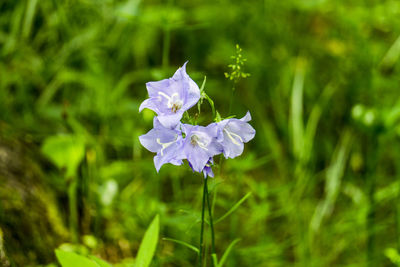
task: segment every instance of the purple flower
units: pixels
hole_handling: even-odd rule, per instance
[[[196,125],[196,126],[185,124],[183,124],[183,129],[186,135],[183,141],[183,145],[182,149],[178,158],[183,159],[187,159],[190,165],[194,171],[198,172],[202,172],[208,163],[210,158],[222,152],[222,145],[217,141],[222,138],[221,131],[216,123],[212,123],[206,127]],[[207,168],[205,172],[210,173]]]
[[[214,174],[211,167],[213,163],[213,158],[210,158],[209,160],[203,169],[204,178],[207,178],[207,176],[212,177],[214,177]],[[190,162],[189,161],[189,165],[192,169],[194,172],[194,170]]]
[[[233,158],[242,154],[244,148],[244,144],[254,138],[256,130],[247,122],[251,120],[251,116],[248,111],[243,118],[239,119],[231,118],[233,119],[226,119],[218,123],[219,127],[222,132],[223,136],[221,143],[223,147],[223,153],[226,158]]]
[[[139,108],[139,112],[146,108],[150,109],[157,113],[159,121],[164,127],[171,128],[175,127],[180,121],[184,112],[196,104],[200,98],[200,90],[196,83],[190,78],[186,72],[186,63],[176,71],[172,78],[166,79],[159,81],[146,83],[147,91],[148,89],[149,98],[144,101]]]
[[[154,158],[154,162],[157,172],[158,172],[162,165],[166,163],[170,163],[174,165],[182,165],[182,160],[177,158],[178,152],[182,150],[183,141],[181,131],[178,129],[179,125],[173,129],[165,128],[159,121],[155,116],[153,123],[154,128],[147,133],[139,137],[140,143],[148,150],[157,154]]]

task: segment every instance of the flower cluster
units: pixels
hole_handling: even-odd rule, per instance
[[[198,125],[185,124],[181,122],[184,112],[194,106],[200,99],[201,94],[198,86],[186,73],[186,63],[176,71],[172,78],[162,80],[155,82],[148,82],[146,85],[149,96],[140,106],[139,111],[145,108],[153,110],[157,115],[153,121],[153,128],[146,134],[139,137],[141,144],[148,150],[157,154],[154,158],[154,162],[157,172],[165,162],[180,166],[185,158],[194,172],[203,172],[204,176],[214,177],[211,167],[213,163],[213,156],[223,153],[226,158],[233,158],[242,154],[244,148],[244,144],[252,139],[255,135],[255,130],[248,122],[252,119],[249,112],[241,119],[232,118],[212,123],[205,127]]]

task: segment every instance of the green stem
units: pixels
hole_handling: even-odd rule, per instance
[[[206,179],[205,179],[203,191],[202,207],[201,224],[200,237],[199,256],[199,266],[202,267],[203,265],[203,244],[204,223],[205,204],[206,200],[206,196],[207,188]]]
[[[213,221],[212,215],[212,211],[210,203],[208,189],[207,182],[208,178],[206,178],[204,183],[205,185],[205,192],[206,196],[207,204],[209,215],[209,220],[211,231],[212,250],[212,254],[216,254],[215,243],[215,237]]]
[[[170,30],[167,24],[164,29],[163,44],[162,61],[163,68],[167,68],[169,65],[169,60],[170,42]]]
[[[369,136],[367,139],[367,157],[368,161],[367,163],[368,169],[365,175],[366,175],[367,196],[368,202],[368,209],[366,226],[367,234],[367,266],[376,266],[375,261],[376,257],[375,244],[375,202],[374,198],[376,183],[376,176],[377,160],[379,153],[378,148],[379,136]]]
[[[373,196],[375,192],[375,177],[371,176],[367,182],[368,184],[368,197],[369,201],[368,205],[367,224],[367,258],[368,266],[375,266],[375,262],[374,264],[375,258],[375,229],[374,231],[375,225],[375,203],[373,197]]]
[[[233,101],[234,97],[235,85],[233,85],[231,92],[230,100],[229,104],[229,108],[228,115],[229,117],[232,111]]]
[[[396,216],[397,236],[397,250],[400,251],[400,189],[398,189],[397,204]],[[398,179],[399,183],[397,184],[400,185],[400,176],[398,175],[399,176]]]
[[[69,207],[69,225],[71,236],[72,242],[74,243],[78,243],[78,221],[77,200],[77,184],[76,177],[73,177],[70,182],[68,189]]]
[[[214,120],[216,117],[216,115],[214,103],[212,99],[206,94],[205,93],[205,97],[209,103],[212,110],[213,118]]]
[[[397,172],[396,170],[397,176],[398,186],[399,188],[397,194],[397,203],[396,207],[397,207],[396,211],[396,215],[397,237],[397,250],[400,251],[400,166],[398,163],[397,166]],[[397,159],[399,158],[399,154],[397,151]],[[399,160],[396,160],[396,162],[400,162]]]

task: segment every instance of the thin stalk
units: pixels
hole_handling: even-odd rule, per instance
[[[214,254],[216,253],[215,244],[215,237],[213,221],[212,214],[211,204],[210,203],[208,189],[207,182],[208,178],[206,178],[204,183],[205,185],[205,192],[206,196],[207,204],[209,215],[209,221],[211,230],[211,234],[212,250],[212,254]]]
[[[373,196],[375,192],[375,177],[371,175],[368,179],[367,184],[368,182],[368,189],[367,195],[368,193],[369,204],[367,218],[367,258],[368,266],[376,266],[375,263],[375,208],[375,200],[374,202]]]
[[[217,191],[218,187],[214,187],[213,194],[212,206],[211,210],[212,214],[214,213],[216,202],[217,195]],[[219,164],[219,168],[217,177],[221,177],[222,167],[223,159],[224,161],[223,154],[221,154],[220,157]]]
[[[232,109],[234,96],[235,86],[233,86],[231,90],[231,93],[229,105],[228,116],[230,116]]]
[[[397,205],[396,216],[397,234],[397,250],[400,251],[400,187],[399,189],[397,199]],[[398,173],[398,178],[397,178],[399,183],[397,184],[400,185],[400,176]]]
[[[371,134],[367,139],[367,159],[369,159],[367,162],[368,169],[365,175],[366,175],[367,196],[368,200],[368,209],[366,226],[367,236],[367,266],[376,266],[375,261],[376,257],[375,240],[375,202],[374,198],[376,183],[376,177],[377,159],[379,154],[378,145],[379,140],[379,136],[374,136]]]
[[[206,200],[206,194],[207,188],[206,179],[205,179],[203,191],[202,207],[201,224],[200,237],[199,256],[199,266],[202,267],[203,265],[203,243],[204,223],[205,204]]]
[[[77,184],[76,177],[73,177],[70,182],[68,189],[69,207],[69,225],[71,236],[72,242],[74,243],[78,243],[78,221],[77,200]]]
[[[163,39],[163,43],[162,60],[162,64],[163,68],[167,68],[169,65],[169,60],[170,42],[170,30],[168,25],[164,27]]]
[[[397,250],[400,251],[400,189],[399,187],[397,195],[397,203],[396,208],[397,206],[396,213],[396,217],[397,235]],[[397,172],[396,170],[397,176],[398,186],[400,187],[400,165],[398,163],[397,165]],[[397,160],[399,156],[399,154],[397,154],[397,157],[396,162],[399,162],[399,160]]]

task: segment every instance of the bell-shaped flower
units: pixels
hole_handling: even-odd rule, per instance
[[[216,123],[212,123],[206,127],[195,125],[183,124],[183,130],[186,136],[183,141],[183,145],[182,149],[178,158],[183,159],[187,159],[192,169],[197,172],[202,172],[212,157],[222,152],[222,145],[217,141],[222,137],[220,129]],[[210,173],[208,169],[206,169],[206,173]]]
[[[177,166],[182,164],[182,160],[177,158],[178,152],[182,150],[183,140],[182,135],[179,129],[179,124],[175,129],[165,128],[155,116],[153,123],[154,128],[147,133],[139,137],[140,143],[148,150],[157,154],[154,158],[155,167],[158,172],[162,165],[166,163],[170,163]]]
[[[213,177],[214,177],[214,174],[212,170],[213,158],[210,158],[206,165],[205,166],[202,171],[205,179],[206,178],[208,177],[206,176]],[[190,162],[189,161],[189,165],[192,169],[194,172],[194,170]]]
[[[159,121],[165,128],[174,128],[180,121],[184,112],[196,104],[200,98],[200,91],[197,85],[189,76],[186,72],[186,63],[176,71],[173,77],[159,81],[145,83],[150,97],[140,104],[139,111],[140,111],[146,108],[150,109],[157,113]]]
[[[248,123],[251,119],[251,115],[248,111],[247,114],[243,118],[239,119],[234,118],[222,120],[218,124],[223,135],[222,141],[220,142],[223,147],[223,153],[226,158],[234,158],[242,154],[244,148],[244,144],[254,138],[256,132],[254,128]]]

